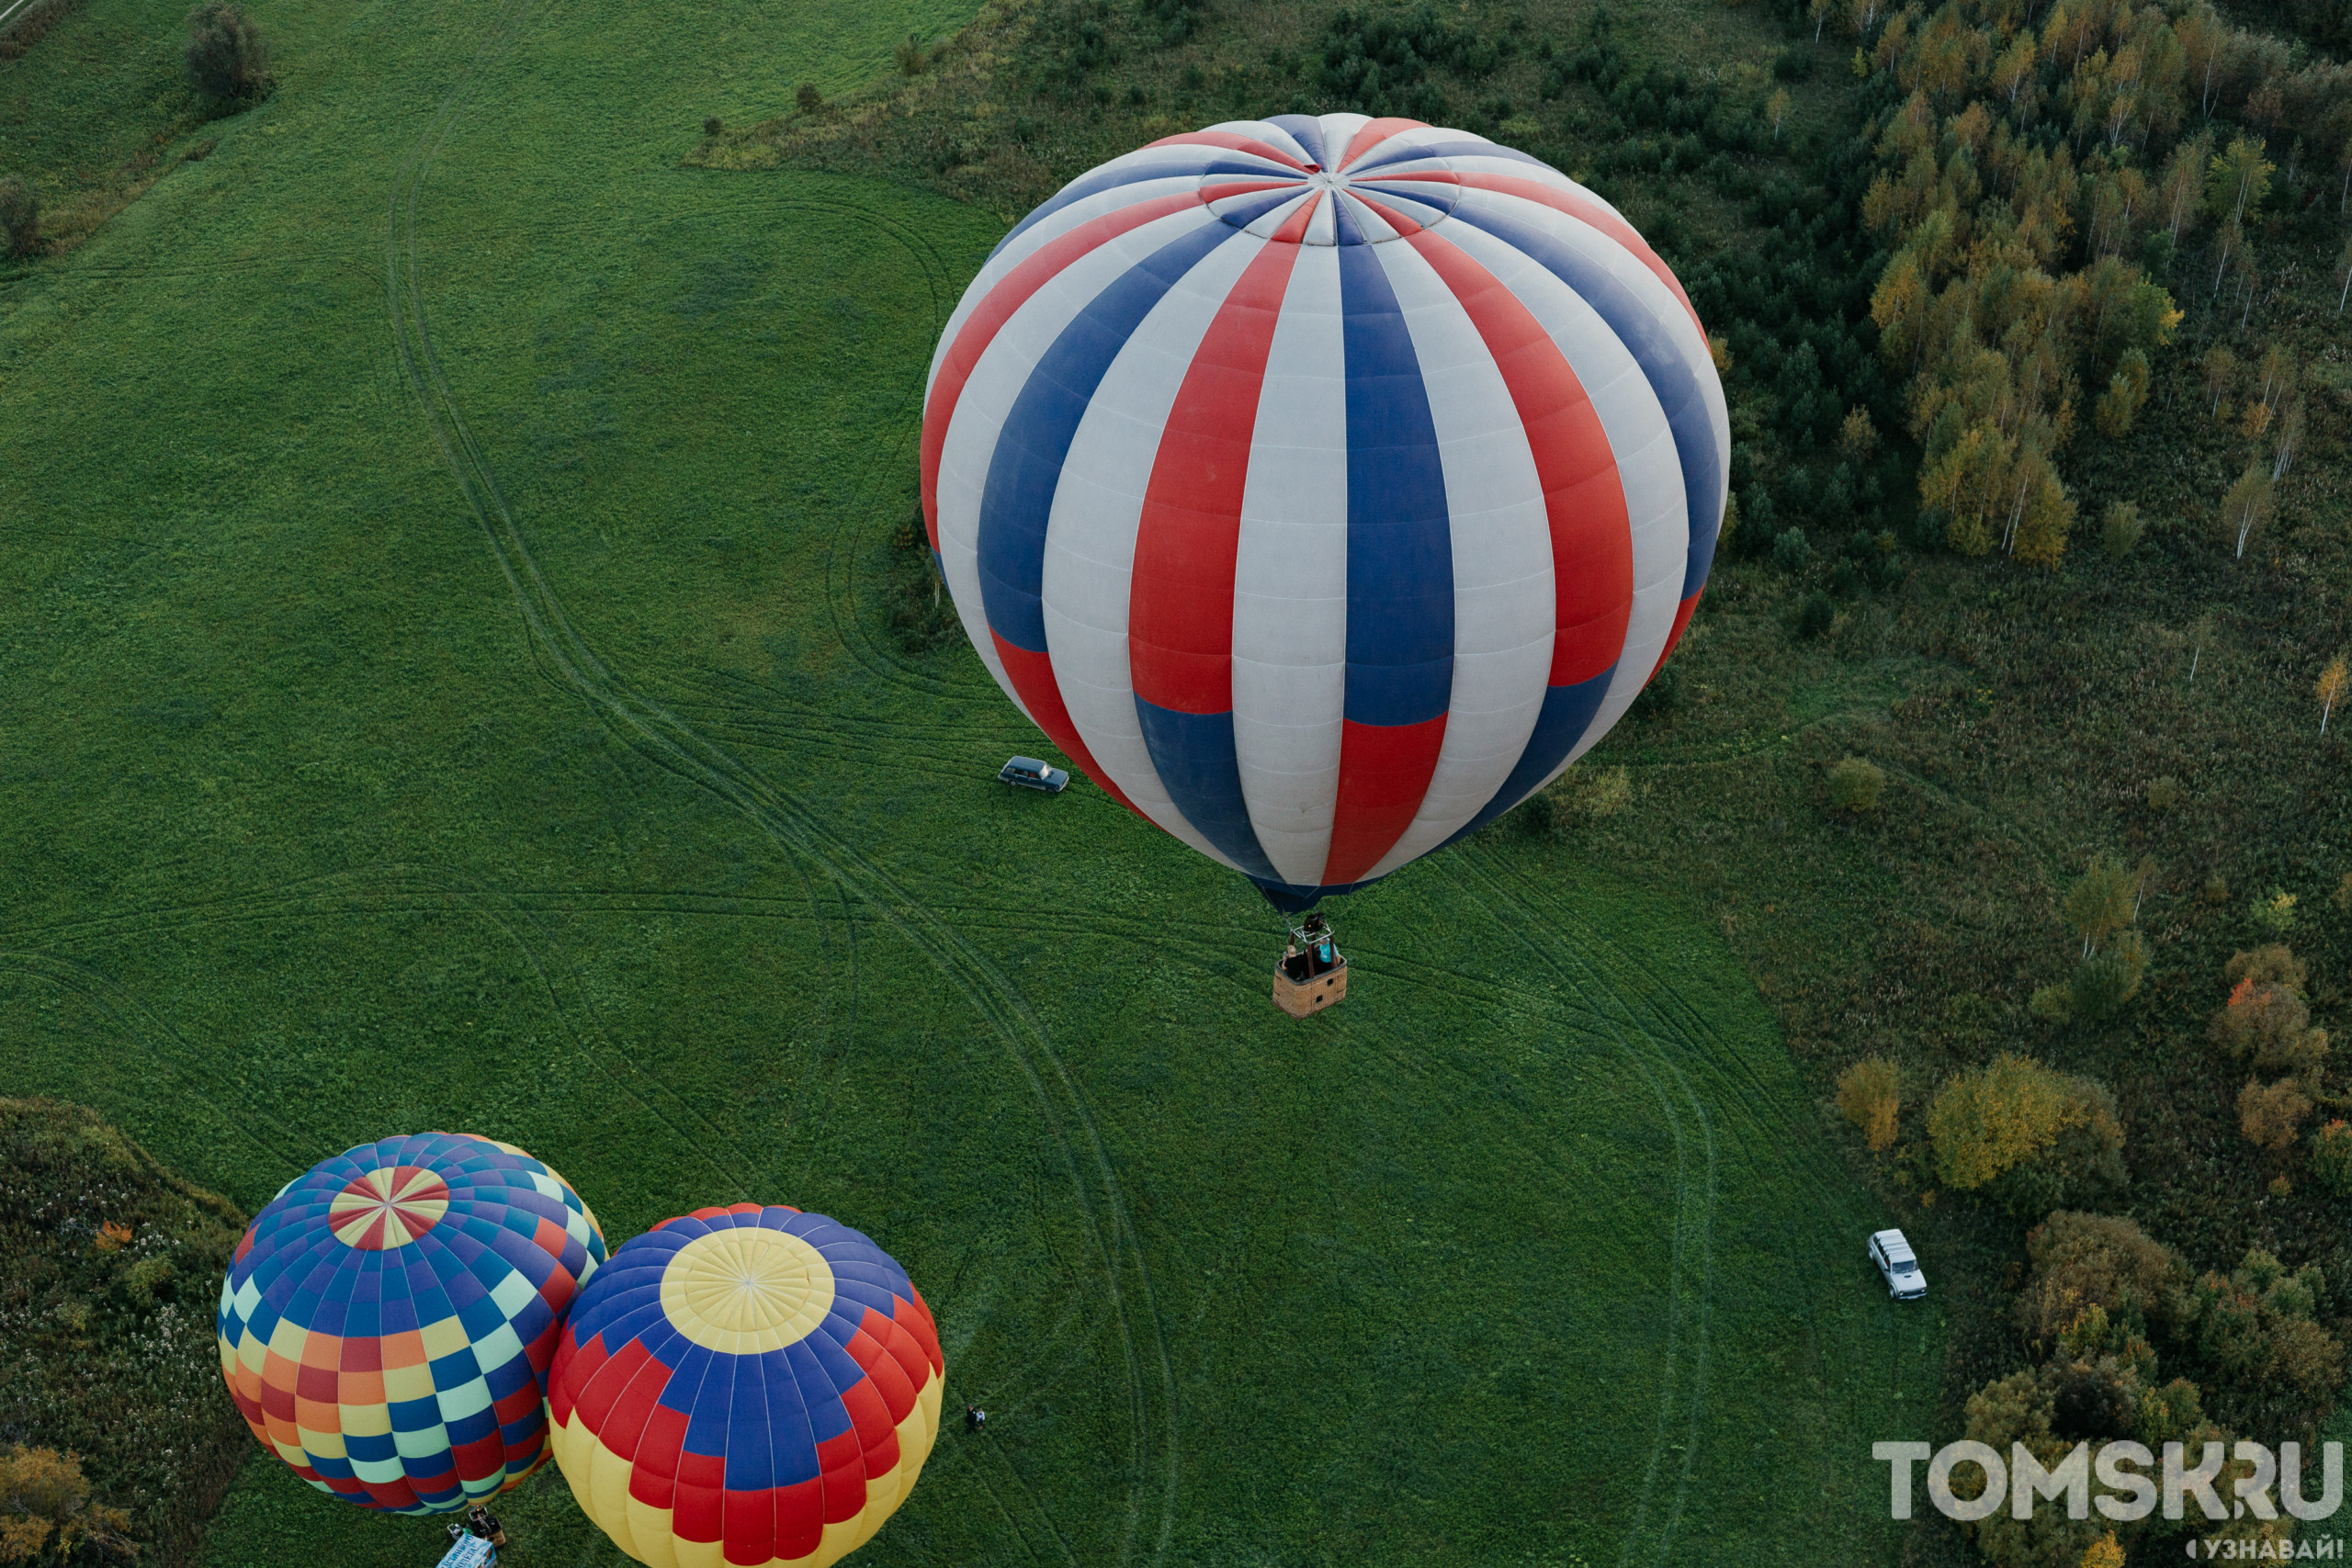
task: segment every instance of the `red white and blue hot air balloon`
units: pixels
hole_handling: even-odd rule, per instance
[[[1362,886],[1489,822],[1541,787],[1609,730],[1676,643],[1705,582],[1724,508],[1730,449],[1726,406],[1698,317],[1668,269],[1611,205],[1532,157],[1460,130],[1340,113],[1230,123],[1155,142],[1074,180],[1008,234],[962,298],[933,356],[921,446],[922,507],[942,572],[979,656],[1021,710],[1112,795],[1293,909]]]

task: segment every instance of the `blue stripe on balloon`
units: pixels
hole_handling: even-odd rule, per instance
[[[820,1444],[850,1430],[854,1422],[835,1392],[845,1384],[830,1378],[811,1339],[805,1338],[784,1348],[793,1382],[802,1391],[804,1405],[814,1440]],[[813,1399],[808,1397],[812,1392],[823,1396]]]
[[[1095,195],[1126,186],[1187,175],[1205,177],[1214,175],[1295,175],[1296,171],[1259,161],[1243,161],[1222,149],[1205,149],[1199,158],[1103,167],[1071,183],[1017,223],[991,250],[989,260],[1022,233],[1057,211]]]
[[[1232,712],[1189,714],[1160,706],[1136,695],[1134,702],[1156,773],[1186,822],[1248,874],[1272,878],[1278,875],[1251,826],[1239,775]]]
[[[1000,430],[983,491],[976,544],[984,612],[989,629],[1014,646],[1033,652],[1047,651],[1042,604],[1042,573],[1052,502],[1071,442],[1100,382],[1136,329],[1172,286],[1214,249],[1240,231],[1203,210],[1203,221],[1127,270],[1093,298],[1062,331],[1031,372]]]
[[[1375,877],[1351,884],[1317,886],[1291,884],[1273,879],[1253,876],[1250,879],[1274,908],[1287,913],[1299,913],[1314,908],[1322,898],[1342,896],[1372,886],[1382,878]]]
[[[1485,807],[1440,847],[1447,847],[1471,835],[1518,805],[1559,767],[1589,729],[1616,671],[1612,668],[1581,682],[1548,688],[1535,726],[1512,772]]]
[[[1445,157],[1488,157],[1515,161],[1551,171],[1552,166],[1534,157],[1518,150],[1488,142],[1466,141],[1405,147],[1351,164],[1346,171],[1351,180],[1363,177],[1370,171],[1399,164]]]
[[[782,1349],[762,1353],[759,1358],[767,1388],[771,1390],[770,1416],[773,1485],[788,1486],[817,1479],[821,1472],[816,1448],[817,1439],[808,1414],[807,1400],[794,1374],[791,1360]]]
[[[1273,117],[1264,122],[1278,127],[1289,134],[1306,153],[1309,160],[1319,166],[1329,167],[1329,160],[1321,132],[1320,122],[1314,117],[1299,114],[1285,114]]]
[[[1453,216],[1521,251],[1566,284],[1591,307],[1632,354],[1668,418],[1683,476],[1689,513],[1689,540],[1684,583],[1679,599],[1687,599],[1703,585],[1711,567],[1721,521],[1723,465],[1711,416],[1697,377],[1664,325],[1638,297],[1602,264],[1529,223],[1488,208],[1464,205]]]
[[[1346,719],[1363,724],[1396,726],[1425,722],[1447,711],[1451,698],[1454,604],[1449,515],[1437,436],[1418,358],[1392,286],[1372,246],[1360,245],[1340,249],[1348,453]]]

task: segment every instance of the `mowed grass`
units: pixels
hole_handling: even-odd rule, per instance
[[[939,323],[1001,229],[994,216],[876,181],[681,170],[703,117],[776,113],[804,77],[835,90],[882,68],[895,38],[952,23],[937,7],[318,4],[266,9],[288,85],[70,255],[21,275],[0,306],[0,1089],[87,1101],[194,1179],[254,1209],[315,1158],[391,1130],[458,1126],[519,1142],[569,1175],[617,1243],[668,1213],[747,1197],[831,1212],[891,1247],[934,1305],[949,1358],[948,1406],[988,1405],[986,1438],[944,1433],[918,1493],[861,1559],[873,1563],[1636,1562],[1891,1562],[1898,1544],[1871,1439],[1925,1436],[1943,1353],[1938,1307],[1893,1312],[1860,1258],[1880,1213],[1850,1181],[1750,985],[1697,915],[1502,834],[1434,859],[1334,911],[1356,968],[1345,1007],[1299,1025],[1265,998],[1279,926],[1252,894],[1081,785],[1058,799],[1007,794],[991,771],[1036,741],[968,655],[909,660],[883,634],[888,536],[909,511],[920,382]],[[257,1457],[209,1541],[215,1564],[428,1561],[441,1527],[348,1510]],[[514,1499],[516,1564],[617,1562],[548,1474]]]

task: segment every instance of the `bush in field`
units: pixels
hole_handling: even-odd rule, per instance
[[[2299,1392],[2308,1400],[2331,1403],[2343,1379],[2343,1347],[2314,1320],[2326,1291],[2321,1269],[2310,1263],[2290,1273],[2275,1256],[2254,1247],[2227,1279],[2210,1271],[2190,1285],[2182,1303],[2184,1337],[2193,1337],[2207,1364],[2227,1378],[2249,1380]]]
[[[2313,1173],[2324,1184],[2341,1195],[2352,1196],[2352,1127],[2340,1119],[2328,1122],[2313,1134],[2311,1143],[2311,1161]]]
[[[2048,1351],[2091,1307],[2100,1308],[2111,1323],[2139,1325],[2143,1331],[2163,1314],[2168,1292],[2189,1278],[2188,1267],[2176,1253],[2148,1236],[2134,1221],[2122,1217],[2059,1211],[2028,1235],[2028,1256],[2033,1269],[2013,1309],[2023,1339]]]
[[[78,1456],[44,1448],[17,1445],[0,1456],[0,1561],[30,1560],[67,1561],[85,1544],[128,1556],[138,1550],[126,1534],[131,1521],[126,1510],[92,1502]]]
[[[2094,858],[2082,877],[2070,888],[2061,908],[2064,920],[2083,940],[2083,955],[2095,953],[2108,936],[2132,923],[2138,889],[2136,880],[2119,862],[2104,855]]]
[[[32,254],[39,246],[39,201],[26,182],[19,175],[0,176],[0,240],[4,240],[9,252],[20,255]]]
[[[796,92],[796,106],[798,112],[805,115],[815,113],[823,107],[824,99],[817,86],[812,82],[802,82]]]
[[[1833,809],[1860,813],[1874,810],[1879,803],[1884,781],[1883,771],[1860,758],[1848,757],[1830,769],[1828,779],[1828,797]]]
[[[2127,931],[2103,949],[2079,963],[2068,990],[2072,1015],[2086,1021],[2100,1021],[2114,1015],[2139,992],[2148,962],[2145,942],[2137,931]]]
[[[1798,636],[1808,639],[1820,637],[1830,630],[1835,619],[1835,605],[1826,592],[1816,590],[1804,602],[1797,623]]]
[[[1928,1110],[1928,1131],[1943,1181],[1957,1190],[1984,1190],[2018,1216],[2027,1216],[2102,1199],[2120,1190],[2129,1179],[2121,1156],[2124,1135],[2110,1093],[2099,1084],[2055,1071],[2031,1059],[2006,1053],[1984,1067],[1964,1071],[1946,1082]]]
[[[266,96],[271,85],[268,49],[256,25],[237,6],[226,0],[209,0],[187,17],[190,35],[186,58],[188,80],[202,95],[220,102],[251,102]]]
[[[2314,1107],[2297,1080],[2289,1078],[2266,1086],[2251,1078],[2242,1089],[2237,1104],[2243,1135],[2258,1147],[2274,1154],[2283,1152],[2294,1144],[2302,1122]]]
[[[919,75],[926,69],[927,60],[919,34],[910,32],[894,47],[894,61],[900,74],[909,77]]]
[[[1881,1057],[1854,1063],[1838,1078],[1837,1102],[1840,1112],[1863,1134],[1868,1147],[1874,1153],[1889,1148],[1895,1140],[1901,1099],[1900,1077],[1894,1064]]]
[[[2306,969],[2284,944],[2272,944],[2236,954],[2225,968],[2225,977],[2235,981],[2227,1001],[2209,1022],[2209,1037],[2235,1061],[2249,1061],[2257,1071],[2307,1074],[2320,1069],[2330,1047],[2326,1031],[2311,1026],[2302,993]]]
[[[2129,554],[2143,536],[2144,525],[2136,504],[2126,502],[2110,502],[2104,514],[2101,536],[2102,545],[2109,558],[2119,559]]]

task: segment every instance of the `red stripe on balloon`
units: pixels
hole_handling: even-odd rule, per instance
[[[1132,684],[1137,696],[1162,708],[1193,715],[1230,712],[1233,601],[1240,516],[1265,367],[1283,299],[1316,200],[1310,200],[1261,247],[1226,298],[1188,367],[1162,431],[1140,514],[1130,587],[1129,650]]]
[[[1310,166],[1265,141],[1226,131],[1205,130],[1170,136],[1148,144],[1151,148],[1176,146],[1212,146],[1270,159],[1294,170],[1303,173],[1309,172]]]
[[[1611,669],[1622,653],[1633,600],[1633,558],[1629,514],[1612,449],[1589,397],[1556,344],[1521,300],[1476,260],[1432,231],[1421,231],[1408,239],[1462,305],[1502,377],[1526,434],[1545,499],[1553,547],[1555,591],[1555,640],[1548,685],[1576,684]]]
[[[1703,588],[1681,601],[1668,637],[1649,676],[1653,679],[1670,655],[1687,628]]]
[[[1059,690],[1049,652],[1023,649],[1009,643],[991,629],[990,636],[1014,689],[1038,728],[1111,796],[1138,817],[1146,817],[1096,763],[1077,731]]]
[[[1293,189],[1304,194],[1309,189],[1295,178],[1282,178],[1206,185],[1200,187],[1199,197],[1205,205],[1234,197],[1280,188]]]
[[[938,549],[937,480],[942,451],[952,416],[967,379],[997,333],[1023,303],[1078,258],[1131,230],[1201,203],[1197,189],[1148,200],[1099,217],[1046,243],[1007,273],[967,318],[940,368],[927,397],[920,452],[921,499],[933,549]]]
[[[1357,882],[1392,848],[1412,821],[1437,765],[1448,716],[1443,714],[1414,725],[1375,726],[1343,720],[1341,757],[1331,839],[1320,883],[1328,886]]]
[[[1440,173],[1408,173],[1377,176],[1383,182],[1413,180],[1453,183],[1468,187],[1489,190],[1544,205],[1598,229],[1625,248],[1672,291],[1703,338],[1704,327],[1675,275],[1626,221],[1589,197],[1529,178],[1496,174],[1451,171]]]
[[[1359,130],[1335,167],[1343,171],[1377,144],[1404,130],[1426,128],[1427,122],[1403,118],[1388,117],[1373,119]]]

